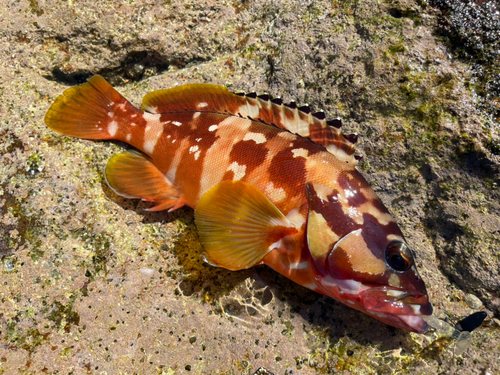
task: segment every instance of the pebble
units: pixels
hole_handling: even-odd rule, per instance
[[[468,307],[474,310],[477,310],[483,306],[483,304],[481,300],[476,296],[472,294],[466,294],[464,298],[465,302],[467,303]]]

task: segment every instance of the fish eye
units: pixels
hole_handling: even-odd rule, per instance
[[[385,256],[386,264],[395,271],[399,272],[403,272],[409,270],[413,263],[413,258],[411,252],[406,244],[399,241],[395,241],[388,244],[385,251]]]

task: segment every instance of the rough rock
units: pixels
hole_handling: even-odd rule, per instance
[[[469,84],[474,77],[469,62],[456,57],[439,30],[442,13],[419,0],[351,1],[202,0],[195,2],[176,0],[83,1],[0,0],[0,138],[0,281],[0,373],[254,374],[260,366],[275,374],[424,374],[476,374],[500,372],[498,350],[500,343],[500,267],[500,159],[489,146],[499,130],[482,110]],[[454,341],[435,332],[422,335],[396,330],[328,298],[306,290],[263,266],[236,273],[204,265],[191,209],[181,209],[169,214],[144,212],[145,204],[120,198],[107,187],[102,174],[107,160],[125,145],[116,143],[83,141],[60,136],[47,129],[42,118],[53,100],[66,88],[98,73],[104,76],[136,105],[148,91],[193,82],[224,84],[233,90],[265,92],[324,110],[331,117],[341,117],[348,132],[360,133],[359,148],[366,155],[360,169],[397,219],[414,251],[437,314],[453,323],[476,311],[469,306],[482,308],[489,314],[483,326],[473,332],[470,349],[456,356]],[[470,293],[482,302],[471,304]]]

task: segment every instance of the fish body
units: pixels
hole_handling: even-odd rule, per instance
[[[210,264],[234,270],[265,264],[303,286],[336,299],[390,325],[422,333],[427,330],[427,323],[419,316],[432,314],[425,286],[416,269],[413,256],[396,222],[356,168],[359,157],[354,148],[355,137],[341,134],[339,121],[325,122],[323,113],[311,114],[308,107],[298,108],[293,104],[283,105],[280,100],[254,94],[237,95],[220,86],[195,84],[153,92],[145,96],[141,109],[136,109],[101,77],[95,76],[85,84],[68,89],[52,104],[45,118],[46,125],[60,134],[87,139],[114,139],[126,142],[141,151],[128,151],[111,157],[106,168],[106,180],[118,195],[154,202],[150,210],[174,210],[185,205],[195,209],[195,219],[204,248],[204,259]]]

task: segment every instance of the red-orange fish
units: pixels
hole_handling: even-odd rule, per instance
[[[420,317],[432,313],[425,286],[416,269],[412,253],[394,219],[356,168],[358,156],[354,149],[355,136],[344,136],[340,131],[340,121],[326,122],[323,113],[311,114],[309,108],[297,108],[294,104],[284,105],[281,100],[253,94],[240,95],[229,92],[225,87],[205,84],[191,84],[150,93],[144,97],[141,110],[134,107],[101,77],[95,76],[85,84],[68,89],[56,99],[45,116],[45,123],[56,132],[69,136],[91,139],[114,139],[126,142],[140,150],[123,152],[111,158],[105,172],[108,184],[119,195],[153,202],[152,210],[174,210],[185,205],[195,208],[195,219],[205,251],[204,258],[210,264],[234,270],[265,264],[303,286],[336,299],[390,325],[422,333],[427,330],[427,323]]]

